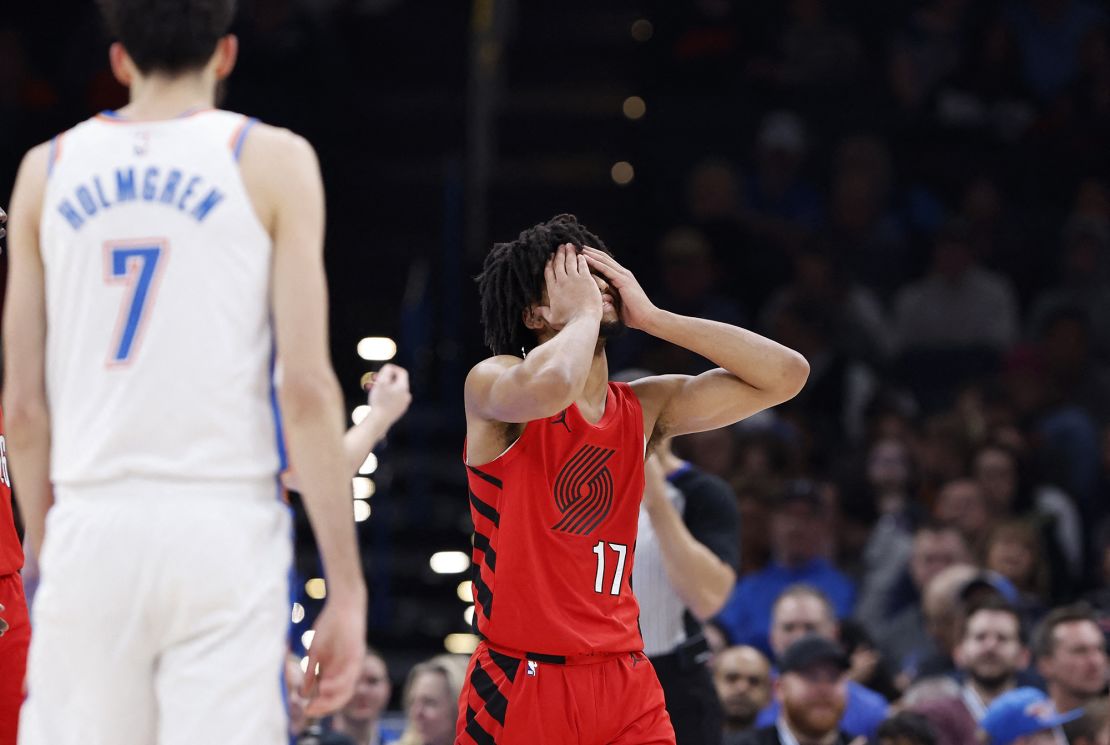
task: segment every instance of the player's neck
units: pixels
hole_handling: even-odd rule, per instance
[[[579,410],[589,421],[596,422],[603,416],[608,393],[608,365],[604,347],[600,345],[594,355],[584,388],[576,401]]]
[[[129,104],[118,112],[127,119],[142,120],[170,119],[192,110],[213,108],[215,100],[215,81],[203,72],[170,77],[157,74],[139,77],[132,81]]]

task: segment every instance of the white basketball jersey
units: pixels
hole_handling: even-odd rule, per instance
[[[82,123],[53,140],[40,235],[45,274],[48,331],[46,369],[52,432],[52,481],[68,487],[120,479],[228,480],[273,478],[279,470],[282,448],[272,386],[273,341],[270,320],[271,239],[253,210],[238,168],[237,157],[253,120],[226,111],[204,110],[170,120],[148,122],[128,121],[108,112]]]

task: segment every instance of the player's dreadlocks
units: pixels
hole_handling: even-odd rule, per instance
[[[476,278],[481,298],[481,312],[485,342],[494,354],[520,354],[523,348],[535,346],[535,335],[523,324],[522,313],[526,307],[542,299],[545,263],[561,244],[570,243],[578,247],[588,246],[610,253],[602,240],[579,223],[574,215],[560,214],[550,220],[522,231],[516,241],[495,244],[485,259],[482,273]]]

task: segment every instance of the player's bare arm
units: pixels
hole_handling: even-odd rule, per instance
[[[323,263],[324,201],[322,182],[315,153],[305,140],[286,131],[262,126],[246,142],[241,161],[244,179],[260,218],[273,237],[272,306],[278,355],[281,361],[279,395],[291,463],[302,481],[302,495],[323,558],[329,595],[317,623],[305,681],[305,693],[317,693],[307,711],[317,717],[341,707],[352,694],[364,651],[366,595],[350,508],[351,486],[342,448],[343,423],[342,395],[329,360],[326,283]]]
[[[369,411],[363,420],[348,430],[344,436],[344,446],[348,467],[348,473],[356,473],[368,455],[381,441],[396,422],[405,414],[412,400],[408,371],[398,365],[386,364],[374,375],[367,386]]]
[[[471,370],[465,384],[465,401],[468,429],[468,461],[476,465],[492,460],[510,443],[505,437],[506,424],[520,424],[554,415],[568,406],[579,396],[585,386],[597,345],[602,314],[602,296],[596,279],[591,275],[584,256],[572,246],[562,244],[548,262],[544,269],[545,292],[543,304],[525,310],[524,325],[536,330],[550,328],[554,333],[529,352],[523,360],[511,355],[499,355],[486,359]]]
[[[707,621],[719,612],[728,600],[736,580],[735,571],[692,535],[682,516],[666,495],[666,477],[658,452],[645,461],[645,485],[643,502],[661,549],[660,553],[668,580],[691,614],[701,621]]]
[[[44,272],[39,243],[39,228],[47,169],[48,148],[41,144],[26,155],[18,172],[10,206],[9,265],[3,333],[5,368],[4,408],[12,476],[31,549],[37,556],[44,538],[46,514],[54,501],[50,481],[50,428],[45,373],[46,318]]]
[[[384,438],[390,429],[406,412],[411,401],[408,372],[400,366],[387,364],[377,373],[367,387],[369,411],[363,419],[347,430],[343,437],[343,444],[348,474],[356,474],[368,455]],[[282,483],[289,489],[300,492],[300,481],[295,471],[289,468],[282,475]]]
[[[649,432],[653,443],[664,437],[714,429],[732,424],[762,410],[783,403],[798,394],[808,378],[809,365],[802,355],[767,338],[744,329],[723,323],[680,315],[659,309],[650,300],[632,273],[607,254],[592,248],[585,248],[583,252],[591,268],[604,276],[620,294],[624,320],[627,325],[701,355],[720,367],[697,376],[665,375],[645,378],[631,384],[644,408],[645,432]]]

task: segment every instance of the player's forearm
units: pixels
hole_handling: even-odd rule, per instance
[[[343,436],[343,448],[347,465],[347,473],[356,474],[372,450],[378,445],[394,423],[372,409],[365,418],[358,424],[348,429]]]
[[[789,400],[800,391],[809,375],[809,364],[801,354],[756,333],[728,324],[698,318],[683,316],[662,310],[656,310],[642,329],[647,333],[682,347],[706,358],[754,388],[772,394],[781,401]]]
[[[352,514],[351,480],[343,448],[341,396],[333,375],[314,383],[284,381],[281,399],[283,418],[292,467],[297,473],[304,502],[324,565],[330,599],[340,601],[365,602],[365,591]]]
[[[526,355],[524,362],[517,369],[522,380],[529,381],[536,387],[539,399],[553,403],[556,412],[567,406],[580,395],[585,386],[597,346],[600,324],[600,313],[584,313],[572,320],[552,338],[536,347]]]
[[[660,547],[664,568],[671,585],[693,615],[700,620],[705,621],[714,616],[725,604],[733,588],[735,577],[733,570],[704,545],[695,539],[686,526],[678,512],[668,500],[661,500],[649,508],[649,516]]]
[[[50,467],[50,438],[49,413],[44,403],[26,402],[17,402],[14,395],[6,398],[4,405],[8,459],[16,498],[24,521],[26,537],[36,556],[40,554],[45,532],[46,515],[53,504],[53,493],[49,475]]]

